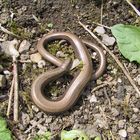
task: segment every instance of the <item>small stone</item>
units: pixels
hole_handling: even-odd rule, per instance
[[[139,109],[137,108],[133,108],[133,111],[136,113],[140,112],[139,111]]]
[[[38,118],[41,118],[43,114],[44,113],[40,112],[36,114],[37,119]]]
[[[40,110],[35,106],[33,104],[32,108],[36,113]]]
[[[100,35],[101,35],[105,34],[105,30],[104,27],[100,26],[98,26],[93,30]]]
[[[80,63],[79,59],[74,59],[73,64],[72,62],[71,70],[77,67]]]
[[[134,129],[131,125],[129,128],[128,126],[127,132],[132,133],[134,133],[135,130]]]
[[[118,83],[122,83],[122,79],[120,78],[118,78],[117,81]]]
[[[6,70],[4,70],[3,73],[8,76],[10,76],[12,73],[10,71]]]
[[[121,128],[119,129],[124,128],[126,121],[127,120],[119,120],[118,125],[118,127]]]
[[[22,119],[23,125],[26,125],[30,123],[30,118],[28,114],[24,113],[22,113]]]
[[[106,46],[110,46],[114,45],[115,41],[116,41],[114,37],[110,37],[106,34],[105,34],[103,35],[102,36],[102,41]]]
[[[6,54],[12,56],[18,57],[19,56],[19,52],[16,50],[16,46],[17,47],[19,43],[18,40],[14,39],[12,41],[8,41],[2,42],[1,47],[2,51]]]
[[[138,121],[138,119],[137,115],[133,114],[130,120],[132,123],[133,121],[133,123]]]
[[[88,115],[86,113],[84,116],[84,120],[87,120],[88,119]]]
[[[91,55],[92,59],[96,59],[97,55],[96,51],[95,53],[94,51]]]
[[[65,57],[65,54],[61,51],[59,51],[56,53],[56,57]]]
[[[20,43],[19,50],[17,50],[21,53],[26,52],[28,51],[31,45],[29,41],[25,40],[24,40]]]
[[[137,69],[133,69],[132,72],[134,74],[138,73],[137,72]]]
[[[46,127],[40,124],[38,124],[37,127],[41,130],[45,132],[47,129]]]
[[[116,68],[112,68],[114,69],[110,72],[115,75],[116,75],[118,70]]]
[[[6,24],[9,19],[9,15],[8,12],[4,12],[0,14],[0,23],[2,24]]]
[[[115,108],[112,108],[111,111],[113,116],[116,117],[119,115],[119,111]]]
[[[6,80],[5,76],[0,74],[0,88],[2,88],[6,86]]]
[[[89,102],[92,103],[96,103],[97,101],[97,99],[95,95],[93,94],[90,98]]]
[[[126,138],[127,137],[127,133],[125,129],[120,129],[122,130],[118,130],[120,131],[118,132],[121,137]]]
[[[46,64],[45,60],[41,60],[39,61],[37,66],[40,68],[42,68],[47,65]]]
[[[97,78],[96,83],[98,85],[102,84],[102,82],[99,78],[98,80]]]
[[[50,118],[46,118],[46,123],[51,123],[52,121],[52,117],[48,117]]]
[[[31,61],[37,63],[42,59],[41,55],[38,53],[34,53],[36,54],[31,54],[30,57]]]

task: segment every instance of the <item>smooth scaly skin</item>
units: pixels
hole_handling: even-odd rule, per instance
[[[38,107],[44,111],[50,113],[58,113],[63,112],[67,110],[72,107],[79,97],[81,93],[81,92],[87,84],[91,79],[91,76],[94,80],[96,79],[103,73],[105,66],[106,62],[105,57],[101,49],[95,45],[86,41],[81,41],[78,37],[71,33],[65,32],[60,32],[56,33],[52,33],[47,35],[40,40],[37,45],[37,48],[40,54],[47,60],[57,66],[59,67],[55,69],[48,71],[47,72],[40,75],[33,83],[31,91],[31,95],[33,100]],[[69,42],[73,48],[76,55],[79,60],[83,62],[83,67],[80,73],[72,81],[70,85],[66,91],[63,95],[63,96],[58,99],[54,101],[50,99],[45,97],[43,92],[44,88],[48,83],[53,81],[57,79],[63,75],[65,73],[70,70],[71,62],[70,60],[65,60],[64,62],[60,60],[45,50],[44,45],[51,41],[57,40],[59,39],[63,39]],[[87,49],[85,45],[96,51],[99,55],[100,62],[100,66],[94,75],[92,76],[93,69],[92,68],[92,62],[89,54]]]

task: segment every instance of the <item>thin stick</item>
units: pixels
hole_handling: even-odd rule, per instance
[[[136,15],[140,16],[140,13],[132,3],[128,0],[125,1],[133,8],[133,10],[138,14]]]
[[[106,82],[94,88],[91,92],[92,93],[98,90],[99,89],[112,84],[111,82]]]
[[[106,50],[116,62],[118,65],[122,70],[125,75],[126,76],[133,87],[140,97],[140,92],[138,88],[135,84],[133,80],[127,72],[123,65],[122,64],[116,56],[108,49],[96,35],[94,35],[94,33],[90,30],[82,23],[79,21],[79,23],[92,37]]]
[[[14,81],[15,81],[14,84],[14,121],[17,122],[18,120],[18,89],[19,91],[18,86],[18,72],[17,65],[17,61],[15,56],[13,56],[13,67]]]
[[[105,28],[111,30],[111,28],[110,27],[99,23],[93,22],[92,21],[93,24],[104,27]]]
[[[9,95],[9,99],[7,111],[7,117],[9,118],[10,111],[12,103],[12,100],[14,88],[14,76],[11,84],[11,86]]]
[[[26,133],[30,132],[30,130],[31,130],[39,124],[43,122],[43,120],[41,119],[37,122],[36,122],[23,133],[28,134]]]
[[[101,17],[100,22],[102,24],[103,23],[102,19],[103,21],[103,0],[102,0],[101,9],[101,16],[100,19]]]

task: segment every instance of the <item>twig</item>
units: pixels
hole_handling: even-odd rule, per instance
[[[36,122],[23,133],[28,134],[26,133],[30,132],[30,130],[31,130],[39,124],[43,122],[43,120],[41,119],[37,122]]]
[[[111,101],[108,95],[106,90],[105,89],[104,87],[104,93],[108,101],[109,107],[111,110]]]
[[[20,37],[19,36],[8,30],[2,26],[1,25],[0,23],[0,30],[4,32],[5,33],[6,33],[10,35],[12,35],[16,37]]]
[[[102,25],[103,21],[103,0],[102,0],[101,9],[101,16],[100,19],[101,17],[100,22]]]
[[[133,8],[133,10],[138,14],[136,15],[140,16],[140,13],[132,3],[128,0],[125,1]]]
[[[92,93],[96,91],[101,88],[105,87],[106,86],[116,84],[112,81],[108,82],[104,82],[104,83],[100,85],[95,87],[91,92]]]
[[[93,22],[92,23],[97,25],[100,26],[101,26],[107,29],[111,30],[111,28],[110,27],[99,23]]]
[[[15,56],[13,56],[13,68],[14,82],[15,80],[14,85],[14,114],[13,112],[14,116],[14,121],[17,122],[18,120],[18,75],[17,64],[17,60]]]
[[[11,107],[12,103],[12,100],[14,88],[14,76],[11,84],[11,86],[9,95],[9,99],[7,111],[7,117],[9,117]]]
[[[122,64],[116,56],[108,49],[96,35],[94,35],[94,33],[90,30],[82,23],[79,21],[79,23],[92,37],[106,50],[116,62],[122,70],[125,75],[126,76],[133,87],[140,97],[140,92],[138,88],[135,84],[133,80],[127,72],[123,65]]]

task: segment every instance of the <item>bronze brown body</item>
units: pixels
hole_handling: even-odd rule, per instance
[[[87,41],[81,41],[78,37],[71,33],[65,32],[60,32],[56,33],[52,33],[45,36],[40,40],[39,41],[37,45],[37,48],[39,52],[43,57],[45,59],[57,66],[58,66],[58,68],[48,71],[44,73],[37,77],[37,78],[33,83],[31,91],[31,95],[33,100],[37,106],[41,109],[46,112],[53,113],[58,113],[63,112],[67,110],[71,107],[72,107],[79,97],[82,91],[87,84],[91,79],[97,79],[103,72],[105,68],[106,60],[103,52],[99,47],[94,44]],[[73,48],[76,56],[79,60],[83,62],[83,67],[79,74],[73,79],[63,96],[56,100],[55,101],[47,98],[44,95],[44,88],[48,83],[53,81],[57,79],[63,75],[65,73],[70,70],[71,64],[71,60],[65,60],[64,62],[47,52],[44,46],[50,42],[51,41],[58,40],[61,39],[65,40],[69,42]],[[94,75],[93,72],[92,61],[87,49],[86,46],[89,47],[97,52],[99,57],[99,63],[100,61],[99,67]]]

